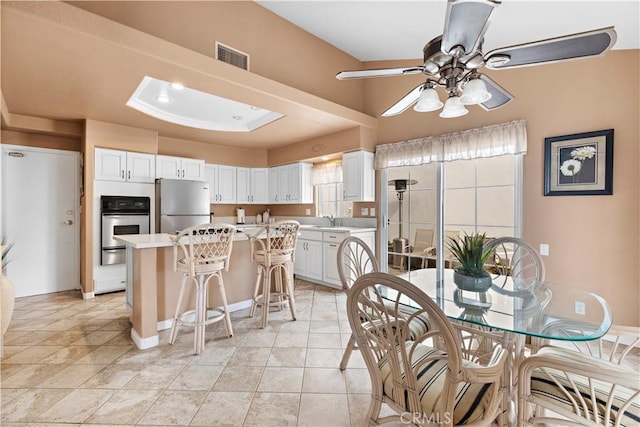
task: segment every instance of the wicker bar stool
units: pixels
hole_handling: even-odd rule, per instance
[[[228,336],[232,337],[233,331],[228,310],[226,294],[223,281],[222,271],[228,271],[230,258],[236,226],[217,222],[186,228],[173,238],[174,242],[174,271],[182,271],[184,275],[173,321],[170,338],[171,345],[175,342],[180,325],[187,325],[195,328],[194,346],[196,354],[200,354],[204,350],[205,342],[205,326],[223,319]],[[209,280],[216,276],[223,307],[209,307]],[[196,295],[194,308],[182,309],[183,304],[189,295],[189,288],[188,283],[195,285]],[[182,257],[178,257],[180,247]]]
[[[294,321],[297,317],[295,308],[293,278],[293,268],[296,245],[299,227],[299,222],[291,220],[285,220],[266,225],[250,235],[251,247],[251,259],[258,264],[258,272],[250,314],[252,318],[258,305],[262,307],[262,328],[267,327],[269,307],[273,306],[281,309],[288,303]],[[271,292],[271,284],[272,274],[275,279],[275,292]],[[284,288],[282,281],[283,275],[285,279]]]

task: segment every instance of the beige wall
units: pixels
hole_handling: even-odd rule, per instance
[[[149,16],[149,6],[144,2],[118,2],[118,7],[113,7],[113,2],[75,2],[71,4],[195,51],[213,57],[217,41],[249,55],[251,72],[359,111],[362,104],[362,82],[354,82],[346,86],[335,78],[337,70],[360,69],[361,62],[292,24],[252,1],[227,1],[153,2],[153,17]]]
[[[528,152],[524,157],[524,238],[536,248],[542,243],[550,244],[550,256],[544,258],[548,280],[601,294],[611,306],[615,323],[639,325],[640,301],[640,226],[639,173],[640,157],[639,100],[640,50],[607,52],[606,57],[486,73],[517,97],[510,104],[492,112],[486,112],[478,107],[470,107],[469,115],[455,119],[441,119],[434,113],[419,113],[409,110],[399,116],[379,119],[379,143],[387,143],[423,136],[436,135],[520,119],[526,119],[528,139]],[[613,196],[543,196],[544,137],[609,129],[615,129]],[[365,86],[365,112],[377,116],[420,82],[420,77],[407,76],[402,78],[367,79]],[[397,62],[365,63],[368,68],[403,64]],[[612,76],[618,84],[610,84]]]
[[[70,138],[55,136],[38,134],[7,130],[1,130],[1,138],[2,144],[9,144],[44,148],[66,150],[79,152],[81,149],[81,142],[80,138]]]

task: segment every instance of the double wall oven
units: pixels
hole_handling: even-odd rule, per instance
[[[132,234],[148,234],[150,229],[150,197],[125,196],[101,196],[101,265],[125,264],[126,260],[126,246],[114,239],[114,236]]]

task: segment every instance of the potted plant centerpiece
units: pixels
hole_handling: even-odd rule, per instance
[[[489,274],[484,267],[485,263],[492,254],[493,251],[484,249],[486,237],[485,233],[476,233],[470,234],[466,234],[461,238],[450,238],[448,244],[448,248],[459,263],[454,272],[454,282],[458,288],[465,291],[482,292],[487,291],[491,286],[492,280]]]

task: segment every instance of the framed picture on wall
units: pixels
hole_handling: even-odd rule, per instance
[[[571,195],[611,195],[613,189],[612,185],[613,175],[613,143],[614,129],[545,138],[544,167],[544,196]]]

